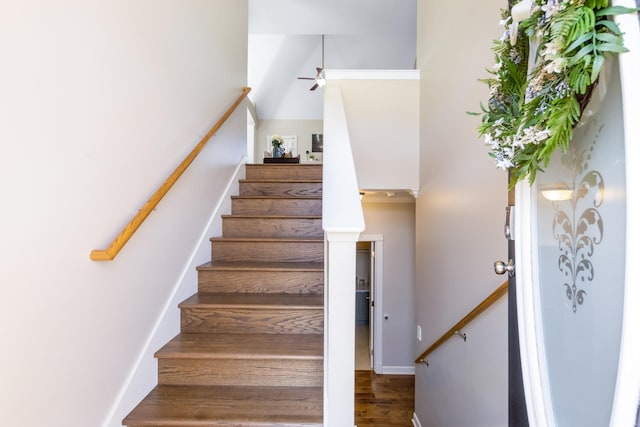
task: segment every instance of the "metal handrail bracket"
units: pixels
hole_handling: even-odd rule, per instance
[[[426,364],[426,357],[434,351],[450,338],[454,335],[459,335],[466,343],[466,334],[461,332],[461,330],[479,315],[499,300],[502,296],[508,292],[508,281],[505,281],[486,298],[451,328],[446,332],[429,347],[417,358],[415,359],[415,363],[424,363],[429,367],[428,362]]]

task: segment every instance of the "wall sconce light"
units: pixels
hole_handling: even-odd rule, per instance
[[[365,194],[364,192],[359,192],[359,195],[361,202]]]
[[[539,190],[542,196],[546,199],[553,202],[558,201],[563,201],[568,200],[572,198],[573,191],[567,184],[563,183],[557,183],[548,185],[540,186]]]

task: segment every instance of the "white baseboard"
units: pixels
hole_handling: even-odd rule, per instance
[[[382,374],[389,375],[415,375],[415,366],[383,366],[382,370]]]
[[[413,414],[412,423],[414,427],[421,427],[421,424],[416,413],[414,412]]]
[[[181,289],[190,286],[197,286],[192,277],[187,281],[188,274],[195,276],[195,268],[199,263],[196,256],[199,252],[207,252],[211,246],[209,240],[213,227],[221,227],[221,224],[214,224],[215,220],[220,221],[220,217],[226,207],[229,211],[231,207],[231,195],[237,192],[239,178],[244,178],[244,166],[247,161],[246,155],[242,157],[237,164],[215,206],[210,215],[209,219],[182,270],[148,336],[139,354],[118,393],[106,417],[102,427],[113,426],[120,426],[123,418],[132,408],[131,401],[139,401],[146,395],[149,384],[144,384],[141,390],[139,384],[145,380],[145,366],[153,366],[153,385],[157,384],[157,364],[154,360],[154,352],[180,330],[176,323],[174,318],[169,326],[167,325],[171,319],[170,311],[176,308],[185,296],[179,296]],[[167,330],[172,328],[177,329],[167,334]],[[150,375],[146,372],[146,376]]]

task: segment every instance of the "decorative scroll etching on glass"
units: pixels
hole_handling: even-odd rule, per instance
[[[538,332],[539,354],[545,360],[552,416],[556,426],[609,426],[616,381],[623,315],[626,217],[624,137],[619,73],[615,62],[611,60],[609,73],[600,80],[600,92],[596,92],[580,126],[576,128],[570,150],[566,153],[557,153],[544,173],[539,174],[537,180],[537,196],[532,206],[534,223],[533,266],[539,289],[536,310],[542,325]]]
[[[604,179],[598,170],[589,170],[590,155],[594,148],[593,144],[588,151],[580,150],[572,150],[561,157],[561,163],[573,175],[571,182],[567,186],[560,189],[541,190],[542,197],[552,197],[552,205],[555,212],[552,225],[554,238],[558,241],[558,246],[560,254],[558,258],[558,268],[565,278],[563,285],[568,299],[572,302],[572,311],[576,312],[578,306],[584,302],[587,292],[583,287],[593,281],[595,273],[595,269],[592,259],[596,247],[602,241],[604,228],[602,216],[598,208],[602,205],[605,191]],[[602,124],[597,131],[592,144],[599,141],[599,134],[603,127]],[[554,199],[566,198],[566,204]],[[544,193],[555,192],[552,196]]]

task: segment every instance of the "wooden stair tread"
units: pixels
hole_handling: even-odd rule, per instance
[[[124,424],[130,426],[202,427],[207,426],[265,427],[270,426],[285,427],[322,426],[323,400],[323,389],[318,387],[266,387],[244,386],[169,386],[159,385],[153,389],[134,411],[125,418]]]
[[[324,239],[322,238],[312,236],[290,237],[233,237],[217,236],[215,237],[211,237],[209,241],[217,241],[240,242],[276,242],[274,243],[283,242],[303,242],[324,243]]]
[[[222,270],[230,271],[232,270],[255,271],[312,271],[316,272],[320,271],[324,271],[324,263],[314,262],[263,262],[259,263],[253,262],[238,262],[220,261],[212,262],[210,261],[195,268],[199,271],[213,270],[211,271]]]
[[[261,308],[266,309],[271,308],[278,309],[282,308],[289,309],[314,309],[323,308],[324,304],[324,298],[322,295],[302,294],[261,294],[239,293],[208,293],[200,292],[193,295],[178,305],[180,308],[201,306],[206,307],[243,308]]]
[[[323,336],[319,334],[204,334],[197,333],[195,334],[183,333],[178,335],[156,353],[156,358],[184,358],[217,359],[225,358],[244,359],[266,358],[273,359],[302,359],[323,360]]]
[[[313,183],[322,184],[322,180],[316,179],[302,179],[298,178],[286,179],[261,178],[254,178],[252,179],[243,179],[239,180],[239,183],[274,183],[279,184],[283,183],[287,184],[308,183]]]
[[[222,218],[248,219],[315,219],[322,219],[322,216],[309,216],[287,215],[257,215],[259,214],[253,215],[224,214],[226,215],[221,215]]]
[[[259,163],[247,163],[245,166],[248,168],[279,168],[277,167],[284,168],[322,168],[324,164],[320,163],[307,163],[287,164],[269,163],[271,164]]]
[[[285,164],[272,163],[268,164],[262,163],[247,163],[245,166],[248,168],[268,168],[272,167],[275,168],[279,167],[284,168],[322,168],[323,164],[319,162],[315,163],[301,163],[291,164],[283,163]]]
[[[252,199],[250,200],[259,199],[257,200],[263,199],[286,200],[322,200],[322,196],[314,196],[302,195],[298,196],[280,195],[232,195],[230,199]]]

